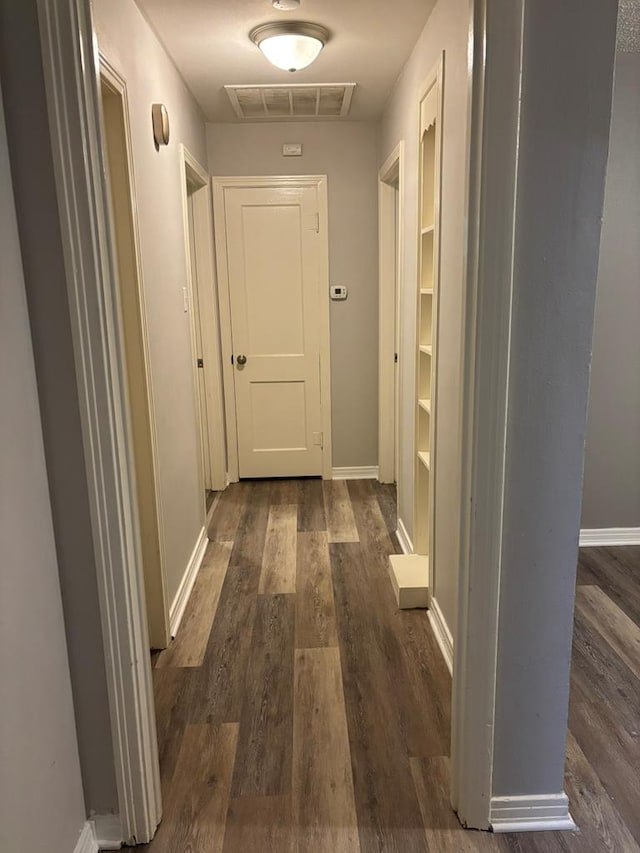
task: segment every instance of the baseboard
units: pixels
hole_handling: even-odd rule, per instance
[[[490,808],[490,822],[494,832],[554,831],[561,830],[576,830],[575,824],[570,816],[568,798],[565,793],[533,796],[492,797]]]
[[[398,518],[396,534],[402,553],[406,555],[413,553],[413,545],[402,519]]]
[[[208,541],[206,528],[204,526],[200,533],[180,584],[170,608],[169,616],[171,637],[175,637],[181,621],[207,547]]]
[[[438,644],[450,674],[453,672],[453,638],[442,612],[436,599],[432,597],[429,606],[429,620]]]
[[[600,529],[581,529],[579,543],[580,547],[613,546],[640,545],[640,528],[604,528]]]
[[[98,853],[99,847],[95,835],[93,821],[86,821],[83,827],[77,843],[74,849],[74,853]]]
[[[377,479],[379,472],[378,466],[371,466],[367,467],[337,467],[332,469],[332,479]]]

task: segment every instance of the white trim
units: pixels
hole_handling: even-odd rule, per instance
[[[435,598],[431,598],[429,605],[429,620],[437,642],[442,654],[450,674],[453,674],[453,638],[443,614],[439,605]]]
[[[396,535],[403,554],[408,555],[413,554],[413,544],[402,519],[398,517]]]
[[[169,616],[171,636],[175,638],[183,616],[206,550],[208,542],[207,529],[203,527],[197,540],[170,608]]]
[[[95,840],[100,851],[109,850],[119,850],[122,845],[122,828],[119,815],[107,814],[105,815],[94,815],[91,819]]]
[[[61,237],[64,247],[68,297],[93,536],[114,761],[123,840],[144,843],[152,839],[161,815],[161,792],[139,535],[136,513],[131,443],[126,424],[126,393],[119,366],[124,362],[123,342],[118,330],[117,279],[113,267],[103,158],[100,140],[99,62],[93,39],[90,0],[70,0],[66,3],[38,0],[41,48],[58,201]]]
[[[498,620],[500,590],[508,392],[513,280],[513,234],[515,219],[524,1],[475,0],[471,5],[469,42],[474,55],[469,70],[469,151],[467,191],[468,227],[465,263],[466,281],[463,315],[462,438],[461,445],[461,516],[457,623],[453,677],[451,760],[451,802],[465,827],[489,829],[493,769]],[[496,7],[494,15],[502,21],[498,48],[487,55],[487,3]]]
[[[398,480],[399,473],[397,461],[401,456],[395,442],[400,446],[399,411],[400,389],[396,387],[396,375],[399,383],[401,373],[399,364],[395,363],[394,355],[396,351],[400,359],[399,349],[402,338],[400,327],[404,265],[404,140],[400,140],[378,172],[378,227],[379,249],[379,351],[378,355],[379,391],[379,429],[378,458],[381,483],[392,483]],[[398,213],[396,218],[396,192]]]
[[[83,827],[73,853],[99,853],[99,847],[94,834],[94,826],[92,821],[86,821]]]
[[[379,470],[377,466],[365,466],[363,467],[338,467],[332,469],[332,478],[337,480],[356,479],[378,479]]]
[[[579,547],[610,546],[640,545],[640,528],[604,528],[600,529],[584,529],[580,530]]]
[[[568,796],[564,793],[535,796],[513,796],[491,797],[490,821],[493,831],[498,833],[510,832],[576,830],[576,826],[569,812]]]
[[[186,264],[186,278],[189,290],[190,322],[192,349],[192,371],[202,457],[200,466],[203,473],[205,457],[210,460],[209,482],[213,491],[224,490],[226,483],[225,427],[223,413],[224,409],[221,368],[221,353],[216,292],[216,277],[213,232],[211,186],[208,173],[184,145],[180,143],[179,150],[183,220],[183,230]],[[199,371],[197,367],[196,322],[200,324],[204,370],[204,401],[201,400]],[[191,258],[190,228],[186,180],[198,187],[192,194],[193,204],[195,259]],[[202,425],[202,406],[206,412],[207,430]],[[193,281],[192,272],[194,265],[197,271],[197,282]]]
[[[320,236],[319,269],[320,306],[319,323],[321,341],[320,348],[320,387],[323,437],[322,458],[322,479],[332,479],[331,371],[330,356],[331,349],[330,328],[328,216],[327,175],[280,176],[212,177],[213,190],[214,224],[220,325],[221,329],[223,377],[226,424],[228,474],[229,480],[233,482],[239,481],[239,469],[235,391],[235,371],[230,361],[233,352],[226,235],[225,206],[225,189],[235,187],[315,187],[317,191]]]

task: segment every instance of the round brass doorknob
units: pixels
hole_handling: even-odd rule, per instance
[[[246,364],[247,359],[246,355],[242,354],[237,356],[237,361],[238,365],[242,365]]]

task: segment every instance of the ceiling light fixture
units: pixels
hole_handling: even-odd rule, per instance
[[[274,22],[259,26],[252,30],[249,37],[260,49],[270,63],[283,70],[294,72],[309,66],[317,57],[329,38],[329,31],[321,25],[305,22]]]

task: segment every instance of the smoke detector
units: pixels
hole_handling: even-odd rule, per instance
[[[272,0],[272,4],[275,9],[282,11],[292,11],[298,8],[300,4],[300,0]]]

